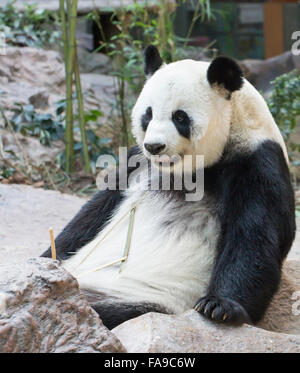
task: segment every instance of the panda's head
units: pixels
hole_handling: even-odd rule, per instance
[[[243,84],[242,72],[239,66],[231,59],[224,57],[218,57],[210,63],[190,60],[184,60],[168,64],[164,64],[157,49],[153,46],[148,46],[145,52],[145,71],[147,80],[134,107],[132,114],[133,133],[145,156],[150,159],[155,155],[172,157],[176,160],[185,155],[204,155],[204,161],[207,166],[219,160],[228,139],[231,115],[231,107],[230,100],[233,92],[239,90]]]

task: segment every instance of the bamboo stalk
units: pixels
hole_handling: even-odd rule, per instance
[[[68,28],[66,19],[65,12],[64,0],[60,0],[59,4],[60,6],[60,13],[62,29],[62,35],[64,47],[65,72],[66,76],[66,108],[65,131],[65,143],[66,165],[66,172],[69,173],[70,171],[71,143],[72,131],[72,120],[73,122],[72,113],[72,86],[71,73],[69,65],[69,44],[68,40],[69,40]]]
[[[75,58],[74,65],[75,75],[76,93],[78,102],[79,118],[80,128],[81,134],[81,138],[83,149],[84,162],[85,170],[88,174],[90,171],[90,160],[88,150],[87,138],[86,136],[85,125],[84,106],[82,94],[80,75],[79,68],[77,52],[77,48],[75,45]]]
[[[69,83],[67,103],[69,101],[69,118],[68,118],[70,122],[69,127],[69,141],[70,145],[69,160],[69,169],[72,173],[74,166],[74,139],[73,126],[74,128],[73,119],[72,96],[73,75],[74,69],[75,52],[76,40],[76,25],[78,4],[78,0],[67,0],[67,8],[69,29],[68,48],[68,85]]]
[[[65,132],[66,154],[66,172],[69,173],[73,171],[74,157],[74,145],[73,122],[72,87],[73,79],[72,79],[74,67],[75,48],[76,38],[76,23],[78,0],[67,0],[67,19],[66,21],[65,13],[64,0],[60,0],[60,11],[62,23],[62,31],[64,43],[65,66],[66,76],[66,125]]]

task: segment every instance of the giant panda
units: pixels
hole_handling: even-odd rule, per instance
[[[198,155],[204,156],[201,168],[204,174],[204,193],[200,200],[186,200],[184,190],[176,190],[171,181],[169,190],[160,189],[143,192],[138,183],[130,181],[130,175],[139,168],[130,166],[127,171],[128,185],[127,190],[101,190],[86,204],[56,238],[57,255],[66,269],[76,277],[92,306],[109,329],[127,320],[149,312],[177,314],[193,308],[206,318],[225,324],[257,323],[263,316],[279,284],[282,264],[293,242],[295,233],[295,216],[294,195],[289,173],[287,152],[279,130],[262,96],[242,75],[241,69],[233,59],[220,56],[209,63],[186,59],[168,64],[164,63],[156,47],[149,45],[144,52],[146,81],[132,112],[132,130],[138,146],[130,150],[129,156],[136,155],[158,169],[160,177],[164,172],[164,164],[158,157],[179,156],[171,167],[174,176],[184,170],[182,156],[189,155],[194,159]],[[122,256],[130,222],[129,213],[136,203],[129,255],[125,263],[115,262]],[[152,174],[148,172],[141,177],[140,184],[148,185]],[[200,167],[193,161],[187,171],[194,175]],[[50,248],[41,256],[50,257]],[[99,267],[103,269],[96,271],[91,270]]]

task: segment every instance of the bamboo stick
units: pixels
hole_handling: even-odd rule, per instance
[[[77,48],[75,45],[75,58],[74,65],[75,75],[76,93],[78,102],[79,118],[80,128],[81,134],[81,138],[83,149],[84,162],[85,170],[88,174],[90,171],[90,160],[88,151],[88,147],[86,134],[85,127],[84,104],[83,101],[81,84],[79,68],[77,52]]]
[[[136,210],[136,205],[131,209],[130,214],[129,223],[126,241],[123,256],[124,260],[121,261],[121,263],[119,271],[120,272],[122,271],[124,264],[126,261],[128,257],[131,244],[133,227],[134,222],[134,218]]]
[[[51,226],[49,229],[50,236],[51,246],[51,251],[52,259],[55,260],[56,260],[56,252],[55,243],[53,229]]]

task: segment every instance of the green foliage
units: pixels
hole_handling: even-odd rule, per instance
[[[290,135],[295,128],[298,119],[299,121],[300,111],[300,76],[295,73],[295,71],[289,72],[291,73],[281,75],[271,82],[274,86],[271,95],[267,101],[270,110],[276,122],[280,129],[285,140],[289,140]],[[300,152],[300,144],[296,146]]]
[[[37,9],[36,5],[31,5],[25,4],[25,10],[22,12],[15,7],[15,0],[13,0],[1,8],[0,17],[0,32],[4,32],[6,39],[6,43],[19,46],[30,46],[41,47],[47,43],[53,43],[57,41],[61,34],[54,28],[58,23],[58,19],[55,13],[50,11]]]
[[[90,128],[86,130],[87,145],[92,173],[96,173],[96,162],[98,157],[102,154],[110,154],[114,156],[114,152],[111,146],[112,138],[100,138],[93,129]],[[92,121],[95,125],[97,123],[99,118],[103,116],[102,110],[99,110],[92,109],[85,112],[84,116],[87,127],[91,127],[90,124]],[[56,114],[60,122],[64,122],[65,118],[64,116],[66,107],[66,100],[61,100],[56,103]],[[74,141],[74,158],[79,160],[83,158],[83,153],[84,149],[82,141]],[[58,155],[57,162],[58,166],[63,169],[65,168],[66,159],[66,155],[65,151]],[[78,139],[80,130],[78,124],[79,119],[79,115],[74,117],[75,121],[74,133],[78,135],[76,137]],[[75,95],[73,95],[73,103],[77,102]]]
[[[7,179],[14,175],[15,169],[13,167],[9,167],[5,166],[0,168],[0,180],[3,179]]]
[[[53,140],[54,141],[60,139],[64,137],[64,131],[62,123],[58,119],[54,118],[52,114],[45,114],[36,112],[33,105],[27,105],[23,106],[19,104],[16,104],[16,108],[13,108],[14,114],[11,120],[11,124],[16,132],[19,132],[23,135],[28,135],[36,137],[39,137],[41,143],[47,146],[51,146]]]

